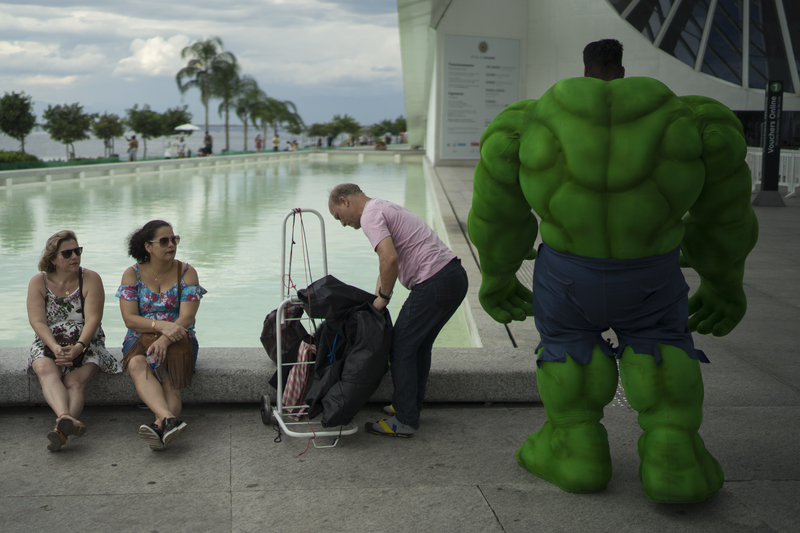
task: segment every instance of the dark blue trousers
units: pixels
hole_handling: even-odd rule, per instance
[[[467,275],[459,260],[454,259],[433,276],[427,280],[414,286],[402,307],[394,326],[390,361],[394,392],[392,404],[396,412],[397,419],[402,423],[415,429],[419,429],[419,419],[431,364],[431,351],[435,340],[441,330],[460,305],[466,295],[468,287]]]

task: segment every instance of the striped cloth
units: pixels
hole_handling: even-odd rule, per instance
[[[297,363],[291,368],[283,394],[282,405],[295,407],[298,402],[302,401],[306,386],[310,364],[304,364],[315,360],[316,347],[303,341],[300,345],[298,352]],[[299,420],[301,415],[307,411],[307,407],[298,407],[295,409],[285,409],[289,413],[297,413],[289,416],[289,417],[295,420]]]

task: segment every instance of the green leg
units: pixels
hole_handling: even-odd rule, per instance
[[[613,399],[617,384],[617,368],[615,359],[604,355],[596,345],[590,363],[586,365],[580,365],[567,356],[565,363],[544,362],[537,372],[537,382],[548,420],[542,428],[529,436],[526,442],[516,453],[517,462],[535,475],[567,491],[574,492],[592,492],[604,489],[611,478],[612,469],[606,429],[599,423],[603,416],[603,408]]]
[[[705,448],[703,441],[697,432],[702,422],[703,384],[698,361],[689,358],[685,352],[677,348],[658,344],[663,358],[656,366],[653,356],[634,353],[630,347],[626,348],[620,360],[620,373],[623,386],[631,406],[639,413],[638,422],[643,431],[638,444],[640,463],[639,475],[645,494],[651,501],[677,503],[699,502],[718,492],[724,480],[720,465]]]

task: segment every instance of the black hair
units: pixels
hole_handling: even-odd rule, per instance
[[[620,76],[622,67],[623,46],[617,39],[605,39],[590,43],[584,48],[583,55],[584,65],[589,76],[602,79],[612,79]]]
[[[145,248],[145,244],[153,239],[157,231],[163,227],[173,227],[169,223],[163,220],[151,220],[142,227],[133,232],[128,239],[128,254],[135,259],[140,264],[145,263],[150,260],[150,255]]]

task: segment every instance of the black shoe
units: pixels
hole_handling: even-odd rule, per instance
[[[139,429],[139,436],[149,444],[151,450],[163,450],[164,446],[162,435],[162,431],[154,424],[150,424],[148,425],[141,425]]]
[[[174,440],[185,428],[186,424],[176,418],[164,418],[162,422],[162,430],[163,438],[162,438],[164,446],[165,446]]]

